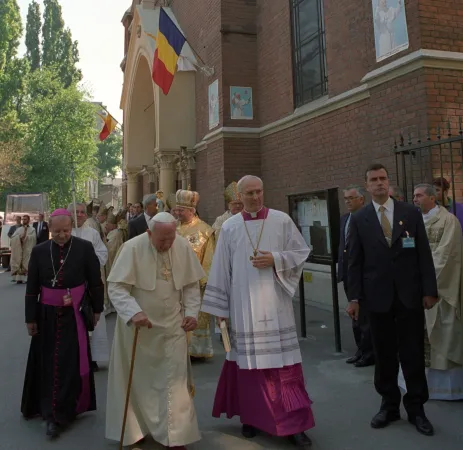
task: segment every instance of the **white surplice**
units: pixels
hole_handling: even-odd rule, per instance
[[[109,347],[106,326],[105,315],[101,313],[99,322],[91,334],[91,340],[90,344],[91,348],[92,360],[96,362],[105,362],[109,361]],[[108,258],[108,251],[99,234],[96,230],[90,227],[83,227],[79,228],[73,228],[72,235],[91,242],[100,263],[100,266],[104,268]]]
[[[223,224],[214,256],[201,310],[219,317],[230,318],[232,352],[227,354],[227,360],[236,361],[240,369],[267,369],[293,365],[302,362],[295,323],[292,299],[298,287],[304,264],[310,252],[309,248],[291,218],[285,213],[270,209],[264,227],[259,249],[272,252],[275,262],[275,268],[259,269],[254,268],[250,259],[254,252],[246,232],[245,223],[254,246],[258,241],[263,222],[261,219],[244,221],[242,214],[237,214],[229,219]]]

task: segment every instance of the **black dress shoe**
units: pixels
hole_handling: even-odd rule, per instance
[[[361,359],[361,355],[357,355],[357,354],[347,359],[346,362],[348,364],[353,364],[360,360]]]
[[[433,436],[434,434],[434,429],[432,425],[425,415],[419,415],[414,417],[410,416],[409,417],[409,422],[413,424],[416,428],[418,432],[426,436]]]
[[[371,427],[376,429],[380,428],[384,428],[394,421],[400,420],[400,411],[394,411],[380,410],[373,418],[371,422]]]
[[[48,422],[47,424],[47,428],[46,435],[52,438],[57,438],[59,435],[59,428],[57,424],[53,422]]]
[[[257,429],[252,426],[244,424],[242,426],[242,435],[246,438],[251,439],[249,438],[254,438],[257,434]]]
[[[371,366],[375,365],[375,362],[373,358],[360,358],[356,363],[355,361],[354,366],[359,368]]]
[[[300,449],[308,449],[312,446],[312,442],[310,438],[304,433],[299,433],[289,437],[290,441]]]

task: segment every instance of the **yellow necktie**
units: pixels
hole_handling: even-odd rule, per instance
[[[392,236],[392,230],[391,225],[385,213],[386,209],[384,206],[380,206],[379,210],[381,214],[380,219],[381,217],[381,225],[384,235],[389,246],[391,246]]]

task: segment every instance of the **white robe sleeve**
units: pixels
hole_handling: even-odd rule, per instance
[[[93,245],[101,266],[103,266],[106,264],[108,257],[108,251],[106,246],[101,239],[101,238],[98,233],[94,230],[93,229],[94,233],[92,233],[93,237]]]
[[[108,282],[108,293],[112,303],[118,315],[126,324],[130,324],[131,319],[138,313],[143,311],[135,299],[131,294],[131,286],[127,284],[121,283]]]
[[[183,290],[183,302],[185,310],[183,315],[186,317],[192,317],[196,319],[198,318],[199,311],[201,306],[201,298],[200,293],[199,282],[195,282],[184,287]]]
[[[293,297],[298,286],[304,265],[310,253],[310,250],[301,234],[289,216],[285,224],[286,244],[284,250],[279,252],[272,252],[275,263],[275,275],[279,284],[287,292],[290,297]]]
[[[222,228],[214,254],[212,263],[202,303],[201,311],[208,313],[217,317],[229,318],[230,314],[230,300],[232,264],[229,241],[228,230]]]

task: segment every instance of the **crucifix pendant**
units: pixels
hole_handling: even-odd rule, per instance
[[[257,250],[254,250],[253,255],[254,256],[250,256],[250,261],[253,261],[257,256],[257,252],[258,254]]]
[[[163,273],[164,279],[167,281],[169,281],[170,277],[170,271],[166,268],[164,268]]]
[[[54,279],[51,280],[52,286],[53,287],[55,287],[56,281],[55,277]]]

